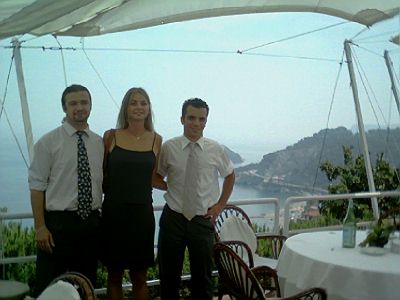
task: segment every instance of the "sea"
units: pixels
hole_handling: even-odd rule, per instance
[[[25,160],[15,144],[11,145],[14,141],[10,141],[6,144],[1,144],[0,149],[0,208],[6,208],[8,213],[12,214],[17,213],[27,213],[31,212],[29,189],[27,179],[27,171],[29,162],[28,155],[23,150]],[[286,198],[293,195],[282,193],[275,193],[246,186],[235,184],[232,194],[229,201],[276,197],[280,200],[280,206],[282,209]],[[261,145],[257,147],[255,144],[247,145],[238,145],[228,147],[241,155],[244,161],[241,165],[260,162],[262,158],[269,150]],[[270,228],[273,225],[271,216],[275,208],[271,205],[246,205],[242,206],[249,215],[260,216],[269,216],[260,225],[265,225]],[[153,194],[153,205],[163,205],[165,201],[163,196],[165,192],[154,189]],[[32,224],[31,220],[22,222],[28,226]],[[158,221],[159,213],[156,213],[156,221]],[[235,167],[241,166],[237,164]],[[222,186],[222,178],[220,183]]]

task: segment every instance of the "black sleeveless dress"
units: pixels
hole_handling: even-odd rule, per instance
[[[133,151],[119,147],[115,136],[115,146],[108,156],[107,167],[107,176],[108,182],[102,209],[102,234],[103,242],[100,250],[103,262],[109,269],[117,271],[127,269],[142,270],[154,265],[154,245],[155,223],[152,201],[152,174],[156,160],[153,150],[156,134],[154,134],[152,149],[148,151]]]

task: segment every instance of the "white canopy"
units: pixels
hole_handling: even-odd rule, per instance
[[[233,0],[83,0],[1,0],[0,5],[0,39],[28,33],[39,36],[47,34],[78,36],[89,36],[129,30],[187,20],[228,15],[273,12],[313,12],[331,15],[370,26],[377,22],[393,17],[400,12],[400,0],[268,0],[255,0],[251,1]]]

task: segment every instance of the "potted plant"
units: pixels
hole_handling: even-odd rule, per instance
[[[390,234],[394,231],[394,226],[391,224],[384,224],[381,219],[378,222],[373,225],[365,240],[358,245],[361,247],[378,247],[383,248],[388,242]]]

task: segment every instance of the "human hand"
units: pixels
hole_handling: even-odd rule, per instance
[[[38,248],[49,253],[53,252],[52,248],[55,247],[55,246],[51,232],[49,231],[45,225],[43,225],[43,226],[37,229],[36,232],[36,240]]]
[[[208,207],[207,215],[206,213],[205,217],[210,219],[214,224],[216,220],[223,208],[217,203],[209,208]]]

